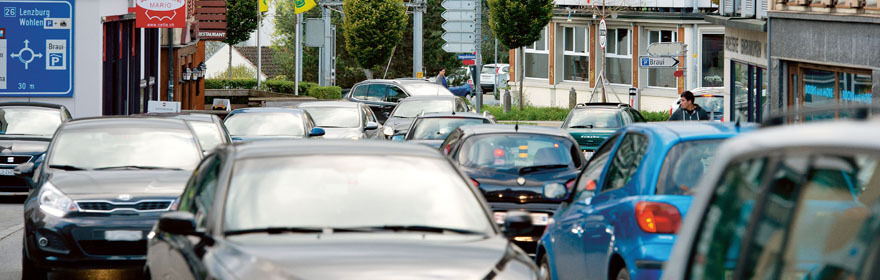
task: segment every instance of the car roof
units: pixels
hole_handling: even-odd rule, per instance
[[[416,96],[411,96],[400,100],[400,102],[410,101],[427,100],[453,100],[453,101],[458,97],[451,95],[420,95]]]
[[[598,102],[600,103],[583,103],[577,104],[574,109],[583,109],[594,108],[615,109],[620,108],[631,107],[627,104],[621,103],[612,103],[608,102],[604,103]]]
[[[305,112],[301,109],[292,108],[278,107],[251,107],[247,108],[242,108],[236,109],[230,112],[230,115],[234,114],[243,113],[258,113],[273,112],[277,112],[297,114],[302,114]]]
[[[540,134],[565,137],[570,139],[570,135],[567,131],[554,127],[544,127],[532,125],[499,124],[478,124],[476,125],[468,125],[459,127],[465,135],[501,133],[519,133]]]
[[[139,116],[151,117],[180,119],[190,121],[212,122],[215,120],[215,116],[219,121],[219,117],[213,114],[201,113],[179,112],[181,113],[148,113],[140,115]]]
[[[668,121],[666,122],[660,122],[638,123],[631,124],[627,129],[637,129],[653,131],[654,133],[663,138],[676,138],[684,140],[715,138],[727,138],[738,134],[745,131],[750,131],[755,129],[759,126],[749,123],[743,124],[739,124],[727,122],[703,121]]]
[[[738,154],[780,150],[780,149],[801,147],[818,148],[863,149],[880,150],[880,127],[880,120],[864,121],[842,120],[838,121],[828,121],[764,128],[740,137],[728,144],[729,153]]]
[[[725,93],[725,88],[723,87],[701,87],[699,88],[695,88],[691,90],[690,91],[697,97],[704,95],[716,95],[723,96]]]
[[[40,102],[0,102],[0,107],[11,106],[21,106],[40,107],[58,109],[64,108],[64,106],[59,104]]]
[[[432,113],[426,113],[418,117],[421,118],[472,118],[489,119],[488,116],[483,116],[485,115],[469,112],[436,112]]]
[[[298,104],[298,108],[317,107],[333,107],[354,108],[358,108],[361,104],[361,103],[346,101],[314,101],[312,102],[306,102]]]
[[[238,143],[232,146],[235,150],[237,159],[285,156],[314,155],[326,155],[330,154],[343,155],[397,156],[415,156],[429,158],[444,159],[438,150],[424,145],[387,141],[374,141],[370,140],[356,141],[324,139],[320,140],[273,140],[246,142]]]
[[[103,116],[101,117],[90,117],[71,120],[63,125],[64,130],[101,128],[112,127],[146,127],[160,129],[179,129],[190,130],[183,119],[146,116]]]

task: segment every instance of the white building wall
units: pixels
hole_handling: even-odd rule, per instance
[[[110,0],[81,0],[74,2],[74,69],[74,92],[72,97],[43,97],[39,98],[23,97],[1,97],[0,101],[29,101],[53,103],[66,106],[71,112],[74,118],[98,116],[102,113],[102,74],[103,28],[102,17],[126,14],[128,7],[128,1]]]
[[[223,79],[227,77],[222,76],[229,66],[229,45],[225,45],[212,56],[205,61],[207,72],[205,76],[207,78],[218,78]],[[257,67],[243,56],[237,49],[233,48],[232,53],[232,67],[240,66],[244,66],[253,71],[253,72],[257,72]],[[266,81],[267,76],[261,73],[261,79]]]
[[[274,33],[275,31],[275,20],[274,16],[277,4],[274,2],[270,2],[269,9],[264,15],[262,19],[262,24],[260,28],[260,46],[270,46],[275,37]],[[240,45],[249,46],[257,46],[257,31],[255,30],[250,34],[250,38],[246,41],[245,41]]]

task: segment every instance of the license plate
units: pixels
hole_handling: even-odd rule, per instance
[[[13,169],[0,169],[0,176],[14,176]]]
[[[143,239],[143,235],[142,231],[117,230],[113,230],[109,231],[105,231],[104,236],[106,240],[111,241],[137,241]]]
[[[548,224],[549,216],[547,213],[530,213],[532,220],[533,225],[537,225],[542,226]],[[497,224],[503,224],[507,214],[506,212],[494,212],[494,217]]]
[[[595,151],[582,150],[583,154],[586,159],[590,159],[594,152]]]

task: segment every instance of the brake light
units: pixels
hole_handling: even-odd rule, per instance
[[[645,201],[636,203],[635,214],[639,226],[643,231],[651,233],[676,233],[681,223],[681,216],[677,208],[671,204],[659,202],[650,202]]]
[[[449,144],[445,146],[444,149],[445,154],[447,154],[448,155],[450,151],[451,147],[450,149],[451,144],[450,146]]]
[[[474,179],[472,178],[470,179],[473,184],[475,187],[479,187],[480,183]]]
[[[494,156],[497,157],[504,157],[505,155],[505,153],[503,149],[495,149],[494,152]]]
[[[575,179],[572,179],[568,181],[565,183],[566,188],[570,191],[571,190],[572,190],[575,183]]]

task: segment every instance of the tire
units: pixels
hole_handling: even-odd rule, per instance
[[[29,260],[23,250],[22,253],[22,279],[32,280],[31,279],[38,280],[42,280],[47,279],[48,270],[47,271],[36,266],[33,262]]]
[[[617,280],[630,280],[630,275],[626,267],[623,267],[617,272],[617,276],[614,278]]]
[[[539,265],[539,274],[540,280],[552,280],[552,275],[550,271],[548,258],[546,254],[544,254],[541,259]]]

